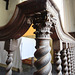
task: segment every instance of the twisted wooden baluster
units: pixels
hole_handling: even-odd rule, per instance
[[[75,54],[74,54],[73,53],[74,57],[74,75],[75,75]],[[75,46],[73,47],[74,53],[75,53]]]
[[[71,75],[71,65],[70,56],[70,52],[68,47],[67,51],[68,61],[68,74]]]
[[[57,51],[56,54],[56,60],[57,58],[56,62],[57,68],[57,73],[58,71],[57,75],[62,75],[62,68],[61,63],[61,59],[60,54],[61,56],[60,51]]]
[[[71,75],[74,75],[73,66],[73,50],[74,49],[70,48],[71,55],[70,60],[71,58]]]
[[[33,74],[36,75],[52,75],[51,71],[52,69],[51,61],[51,57],[50,50],[51,50],[50,45],[50,30],[52,23],[48,20],[47,19],[48,15],[47,17],[47,12],[42,12],[44,13],[39,13],[34,15],[33,17],[33,21],[34,25],[33,26],[36,30],[35,35],[36,33],[36,47],[37,51],[34,53],[36,54],[34,54],[37,59],[37,60],[34,64],[37,69],[37,71]]]
[[[12,75],[12,63],[13,59],[12,56],[13,56],[12,52],[8,52],[8,57],[6,62],[7,66],[6,71],[7,71],[6,75]]]
[[[7,66],[6,71],[6,75],[12,75],[12,65],[13,57],[12,59],[13,55],[12,52],[15,50],[11,50],[10,45],[11,40],[10,42],[10,40],[6,40],[5,43],[4,49],[8,52],[8,56],[6,62]]]
[[[51,58],[50,51],[51,49],[49,45],[45,45],[48,44],[49,44],[49,39],[47,40],[42,40],[42,42],[39,38],[38,42],[39,41],[38,45],[41,41],[41,46],[38,47],[36,53],[35,51],[35,56],[37,59],[37,60],[34,65],[35,65],[38,71],[33,74],[36,75],[48,75],[50,71],[50,75],[51,75],[52,66],[51,65]],[[44,43],[46,44],[43,44]]]
[[[64,71],[64,75],[68,75],[68,67],[67,56],[66,50],[64,48],[63,53],[63,61]]]
[[[72,57],[73,63],[72,61],[73,65],[73,75],[75,75],[74,72],[74,47],[72,47]]]

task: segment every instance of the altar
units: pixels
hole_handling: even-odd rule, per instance
[[[13,63],[13,67],[18,69],[22,69],[22,60],[29,59],[27,58],[34,57],[34,52],[36,51],[35,46],[36,44],[35,39],[23,37],[20,38],[16,40],[13,40],[12,43],[12,48],[16,50],[13,52],[13,61],[14,59]],[[4,49],[4,45],[5,43],[6,42],[2,41],[0,43],[0,62],[2,65],[6,65],[6,62],[5,64],[7,57],[7,53]],[[16,65],[16,63],[17,63],[17,64]]]

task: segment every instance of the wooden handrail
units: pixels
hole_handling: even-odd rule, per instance
[[[35,31],[36,39],[35,37],[36,41],[36,47],[37,51],[34,53],[36,54],[34,54],[37,59],[37,60],[34,65],[36,66],[37,70],[34,74],[35,75],[52,75],[52,69],[51,60],[51,56],[50,52],[51,48],[49,43],[51,34],[54,36],[55,36],[54,38],[52,36],[53,41],[55,42],[55,41],[59,43],[57,44],[59,48],[55,50],[57,50],[56,56],[57,58],[56,64],[57,63],[58,67],[57,65],[58,75],[62,75],[61,56],[62,55],[63,57],[64,74],[68,75],[68,65],[66,65],[70,63],[70,62],[67,61],[67,50],[69,47],[68,54],[69,52],[68,56],[73,54],[74,49],[71,49],[75,47],[75,39],[67,33],[63,31],[62,24],[59,12],[60,12],[59,10],[52,0],[30,0],[26,1],[17,5],[16,8],[15,12],[13,16],[9,22],[8,24],[3,27],[0,28],[0,40],[3,41],[1,40],[6,40],[7,43],[7,40],[12,39],[16,39],[20,37],[28,30],[32,23],[33,23],[33,28],[37,30]],[[73,70],[73,61],[71,63],[71,64],[70,69],[72,69],[72,70],[70,70],[72,72]],[[9,56],[11,53],[12,50],[8,50],[7,48],[8,54]],[[10,68],[6,70],[8,71],[7,73],[11,74],[13,73],[10,73],[11,67]],[[66,44],[66,43],[70,45],[69,46],[67,49]],[[60,44],[62,45],[62,49],[58,49],[60,48]],[[50,30],[53,28],[54,28],[53,31]],[[52,32],[54,32],[56,33],[54,33],[52,34]],[[12,41],[8,41],[9,43]],[[53,39],[55,38],[56,36],[56,39]],[[74,59],[71,59],[72,61]],[[9,46],[8,48],[10,49]],[[73,57],[72,55],[71,58]],[[62,54],[61,53],[62,50]],[[71,52],[72,50],[72,54]],[[71,74],[73,73],[69,73]],[[10,54],[9,53],[10,51]]]

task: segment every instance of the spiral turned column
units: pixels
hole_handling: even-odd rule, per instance
[[[74,61],[73,59],[74,63],[73,62],[74,68],[73,66],[74,69],[74,75],[75,73],[75,53],[74,55],[75,51],[75,45],[73,48],[74,52],[73,55]]]
[[[68,66],[67,57],[67,53],[65,48],[63,51],[63,61],[64,71],[64,75],[68,75]]]
[[[61,56],[60,51],[57,51],[56,54],[56,59],[57,71],[57,75],[62,75],[62,68],[61,63],[61,59],[60,54]]]
[[[71,66],[70,55],[70,51],[68,47],[67,51],[68,61],[68,74],[71,75]]]
[[[8,55],[6,62],[7,66],[6,71],[6,75],[12,75],[12,65],[13,57],[13,53],[14,49],[13,51],[10,46],[11,44],[11,40],[7,40],[6,39],[4,48],[8,53],[7,57]]]
[[[46,10],[45,12],[38,13],[33,16],[33,22],[34,26],[33,24],[34,29],[36,29],[36,33],[35,31],[36,37],[36,47],[37,51],[34,53],[36,54],[34,54],[37,59],[37,60],[34,64],[37,70],[38,71],[34,72],[34,75],[52,75],[51,70],[52,72],[51,58],[50,49],[51,51],[50,42],[50,32],[51,34],[50,30],[52,26],[51,27],[52,23],[50,20],[51,16],[50,18],[50,14],[47,14]]]
[[[10,52],[8,52],[8,57],[6,61],[7,66],[6,71],[7,71],[6,75],[12,75],[12,65],[13,57],[12,59],[13,54]]]
[[[70,57],[71,63],[71,75],[74,75],[73,63],[73,50],[74,49],[70,48],[70,53],[71,53]]]
[[[73,75],[74,75],[75,71],[74,73],[74,60],[75,62],[74,57],[74,47],[72,47],[72,57],[73,63],[72,61],[73,67]]]

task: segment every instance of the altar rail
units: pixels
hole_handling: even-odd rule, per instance
[[[22,36],[29,28],[31,24],[33,24],[33,28],[37,30],[33,33],[36,35],[36,49],[37,49],[35,53],[34,54],[37,60],[34,64],[37,70],[38,71],[34,72],[34,75],[52,75],[52,70],[51,57],[50,50],[51,52],[50,42],[48,41],[52,40],[49,38],[52,37],[53,41],[54,51],[56,52],[55,55],[56,62],[57,68],[57,75],[63,75],[61,74],[68,75],[75,75],[75,63],[74,59],[75,55],[74,53],[75,49],[75,39],[67,33],[65,33],[62,27],[62,24],[59,11],[57,7],[54,3],[53,0],[30,0],[26,1],[17,5],[16,8],[15,12],[10,22],[10,23],[3,28],[0,29],[0,34],[1,32],[0,39],[0,40],[4,40],[6,41],[5,45],[5,49],[6,49],[8,53],[8,57],[6,62],[8,66],[6,70],[7,70],[7,71],[6,75],[12,75],[12,63],[13,59],[12,58],[13,54],[11,53],[15,50],[12,47],[12,43],[10,39],[16,39]],[[5,29],[6,29],[6,33],[4,32],[2,32],[4,28]],[[9,29],[9,31],[7,29],[13,27],[13,30]],[[10,33],[8,32],[10,31]],[[11,33],[11,35],[9,34]]]

